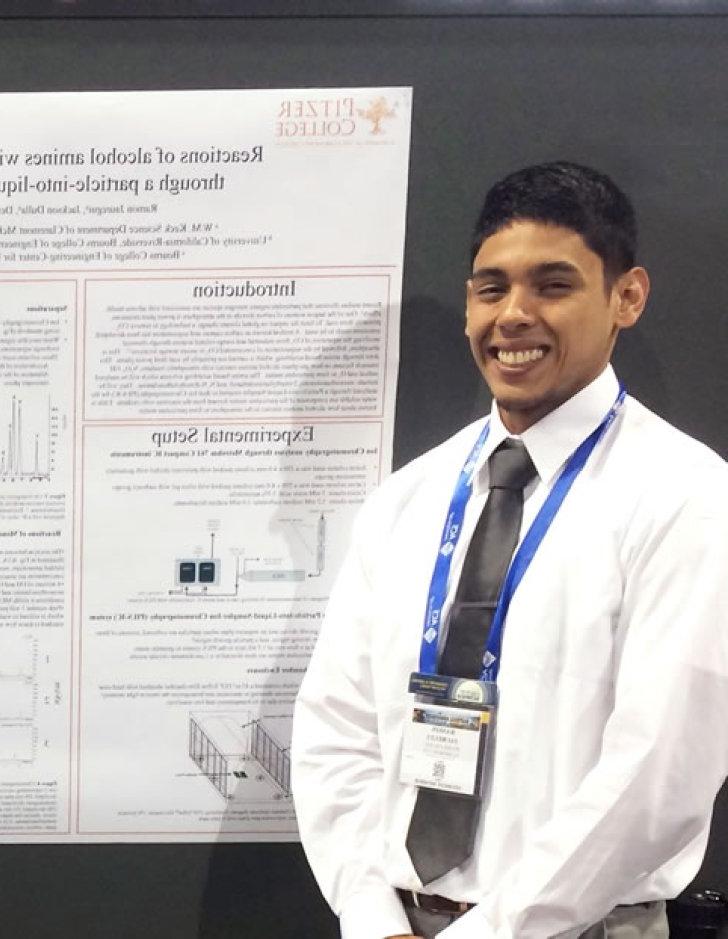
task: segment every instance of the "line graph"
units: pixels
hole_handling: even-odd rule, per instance
[[[12,637],[3,636],[0,640],[0,717],[0,764],[8,762],[28,763],[35,760],[38,734],[36,724],[38,697],[37,664],[38,656],[38,640],[30,636]]]
[[[55,464],[56,449],[58,438],[58,409],[54,407],[49,395],[30,392],[19,395],[0,397],[0,482],[15,481],[50,481]]]

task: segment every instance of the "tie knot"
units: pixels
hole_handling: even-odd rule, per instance
[[[490,488],[496,488],[522,490],[536,475],[536,471],[524,444],[520,441],[508,438],[493,452],[489,459]]]

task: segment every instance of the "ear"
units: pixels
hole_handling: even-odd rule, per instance
[[[630,328],[637,322],[645,307],[649,293],[650,287],[649,277],[646,270],[641,267],[634,267],[619,277],[614,286],[617,297],[617,309],[615,315],[615,325],[620,329]]]

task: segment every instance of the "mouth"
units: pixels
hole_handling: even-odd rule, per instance
[[[488,350],[491,356],[502,366],[506,368],[520,369],[534,364],[542,360],[549,350],[547,346],[540,345],[527,348],[517,349],[510,349],[493,346]]]

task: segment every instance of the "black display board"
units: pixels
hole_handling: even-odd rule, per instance
[[[620,342],[615,363],[632,394],[727,457],[726,411],[728,335],[728,266],[724,259],[728,190],[725,186],[728,20],[717,3],[694,3],[685,17],[686,3],[620,3],[621,15],[598,15],[605,3],[573,16],[574,3],[553,3],[554,16],[527,15],[529,3],[501,3],[502,16],[484,15],[481,4],[462,3],[459,16],[439,16],[454,6],[428,2],[413,16],[413,4],[360,4],[360,16],[332,16],[331,5],[312,4],[308,16],[295,16],[295,3],[251,7],[252,16],[236,15],[235,4],[180,3],[177,19],[171,3],[160,4],[160,18],[118,18],[124,4],[6,3],[0,21],[0,91],[413,85],[414,111],[395,458],[399,466],[480,414],[489,403],[463,339],[463,293],[470,229],[485,187],[503,173],[530,162],[563,158],[594,164],[610,173],[633,195],[642,224],[642,259],[653,275],[653,295],[641,324]],[[143,937],[185,939],[324,939],[338,935],[335,922],[321,902],[298,845],[173,845],[3,846],[0,885],[1,936],[29,939]],[[728,890],[728,869],[724,849],[728,812],[720,809],[700,883]]]

